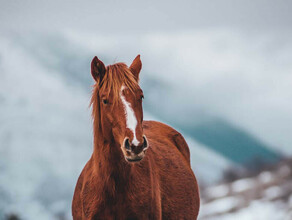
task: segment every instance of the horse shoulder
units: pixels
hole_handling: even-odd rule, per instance
[[[77,181],[77,184],[76,184],[74,193],[72,203],[72,215],[74,220],[77,220],[82,219],[82,205],[81,194],[83,186],[85,170],[85,166],[82,171]]]
[[[143,129],[144,129],[147,136],[155,138],[154,135],[158,135],[163,136],[172,142],[176,147],[189,164],[190,166],[190,151],[188,145],[185,140],[183,136],[177,131],[173,128],[163,123],[155,121],[143,121]]]
[[[86,218],[86,219],[90,217],[91,213],[93,213],[95,207],[94,202],[93,202],[95,198],[91,198],[93,194],[93,187],[94,189],[92,182],[92,157],[86,164],[83,169],[77,181],[73,198],[72,205],[72,210],[73,220],[79,220]]]

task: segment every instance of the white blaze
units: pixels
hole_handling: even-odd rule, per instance
[[[126,117],[126,124],[127,128],[128,128],[132,131],[133,135],[133,139],[132,144],[136,146],[138,146],[139,142],[136,137],[136,132],[137,120],[134,112],[132,108],[130,103],[128,102],[127,101],[123,95],[122,92],[126,87],[122,86],[120,93],[120,95],[122,102],[123,103]]]

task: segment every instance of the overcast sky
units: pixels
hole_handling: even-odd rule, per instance
[[[192,0],[170,1],[165,0],[159,1],[152,0],[148,1],[113,0],[101,1],[74,1],[64,0],[60,1],[54,0],[49,1],[37,0],[13,0],[9,1],[5,0],[1,0],[0,15],[0,24],[2,28],[23,31],[34,29],[41,30],[60,30],[64,29],[75,30],[93,30],[99,32],[118,32],[137,31],[141,32],[156,31],[175,31],[187,29],[221,27],[254,30],[269,30],[273,31],[289,29],[291,26],[291,21],[292,1],[288,0],[236,0],[222,0],[218,1],[210,0]]]

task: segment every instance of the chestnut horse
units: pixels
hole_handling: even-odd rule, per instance
[[[197,219],[199,208],[199,192],[196,179],[190,165],[190,155],[188,146],[182,135],[171,127],[156,121],[143,121],[143,111],[142,106],[143,92],[139,85],[139,75],[142,65],[139,54],[128,68],[125,63],[117,63],[106,67],[96,56],[91,62],[91,72],[95,82],[91,102],[92,107],[94,142],[93,154],[85,166],[79,178],[76,186],[72,204],[72,214],[74,220],[95,219]]]

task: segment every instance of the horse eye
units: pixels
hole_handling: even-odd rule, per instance
[[[140,99],[142,99],[140,100],[144,99],[144,95],[141,95]]]
[[[106,104],[108,104],[108,100],[107,99],[103,99],[103,103]]]

